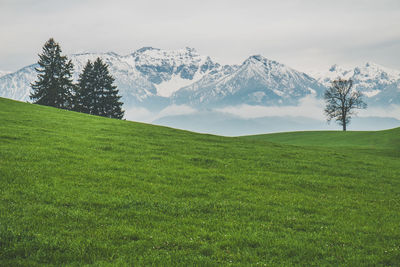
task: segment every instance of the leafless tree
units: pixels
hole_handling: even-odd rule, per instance
[[[326,102],[325,114],[329,123],[333,118],[341,125],[343,126],[343,131],[346,131],[346,127],[350,122],[351,116],[355,114],[354,109],[363,109],[367,108],[367,104],[363,101],[361,91],[352,90],[353,82],[350,78],[349,80],[339,78],[333,81],[330,88],[325,91],[324,98]]]

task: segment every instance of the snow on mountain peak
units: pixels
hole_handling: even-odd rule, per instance
[[[335,65],[332,65],[329,69],[330,72],[336,71],[337,67],[337,64],[333,64]]]
[[[296,87],[288,80],[295,80],[293,79],[301,80],[305,78],[303,73],[297,71],[285,65],[273,60],[271,60],[260,55],[252,55],[242,64],[241,69],[245,70],[248,75],[256,75],[263,79],[268,84],[272,83],[276,84],[280,82],[285,84],[289,89]]]
[[[212,61],[210,57],[202,56],[193,48],[186,47],[186,48],[175,50],[164,50],[156,48],[146,47],[138,50],[129,56],[126,59],[132,61],[138,71],[139,71],[153,83],[154,83],[157,89],[157,95],[165,97],[169,97],[173,93],[181,88],[197,81],[207,73],[219,66],[219,64]]]
[[[361,66],[357,66],[353,68],[344,68],[337,65],[336,64],[331,67],[328,72],[315,72],[313,76],[328,86],[332,80],[338,78],[353,79],[354,81],[369,80],[376,80],[378,79],[384,82],[392,82],[400,79],[400,71],[395,70],[387,68],[375,63],[368,62]],[[329,84],[326,83],[329,82]]]
[[[284,65],[276,61],[268,59],[268,58],[262,56],[262,55],[256,54],[258,55],[253,55],[246,59],[243,63],[243,65],[250,64],[261,64],[267,67],[270,67],[274,65],[279,66],[284,66]]]
[[[387,68],[375,63],[370,62],[366,62],[363,66],[357,66],[353,68],[344,68],[336,64],[331,66],[327,72],[314,72],[312,76],[325,83],[328,81],[330,82],[332,79],[341,78],[358,80],[372,79],[397,80],[400,78],[400,71],[395,70]]]
[[[243,63],[244,64],[252,62],[259,62],[263,60],[264,59],[261,55],[257,54],[258,55],[253,55],[247,58]]]
[[[0,77],[1,77],[10,73],[12,73],[8,71],[4,71],[0,70]]]
[[[187,47],[175,50],[166,50],[150,47],[143,47],[128,55],[122,56],[113,52],[103,53],[84,52],[68,56],[74,64],[74,76],[75,82],[88,60],[94,61],[98,57],[102,58],[109,66],[110,73],[115,77],[115,83],[120,91],[125,108],[136,106],[151,108],[160,108],[172,103],[179,104],[198,105],[206,107],[247,104],[252,105],[290,105],[298,103],[298,100],[311,94],[320,97],[333,80],[339,77],[354,80],[354,89],[358,89],[378,104],[400,103],[400,71],[392,70],[371,62],[366,63],[354,68],[345,68],[338,65],[333,65],[325,72],[314,75],[318,80],[278,62],[259,55],[253,55],[249,57],[239,65],[228,65],[222,66],[207,56],[200,55],[195,49]],[[23,101],[29,100],[30,84],[38,77],[35,68],[38,64],[34,64],[4,76],[0,71],[0,96]]]
[[[365,64],[351,68],[344,68],[335,64],[325,72],[316,72],[312,74],[316,79],[327,87],[330,87],[332,81],[339,78],[349,79],[353,80],[354,89],[360,91],[368,98],[374,98],[370,104],[387,101],[387,100],[399,98],[397,88],[400,83],[400,71],[399,71],[384,67],[378,64],[371,62],[366,62]]]
[[[244,103],[250,104],[265,105],[295,104],[301,98],[311,94],[316,94],[320,95],[322,91],[322,86],[314,79],[303,73],[294,70],[282,64],[259,55],[253,55],[246,59],[240,66],[232,68],[225,68],[226,75],[217,75],[210,73],[197,82],[176,92],[173,96],[174,103],[183,104],[208,106],[229,105],[234,105]]]
[[[172,50],[165,50],[157,48],[149,47],[144,47],[137,50],[133,53],[131,55],[136,58],[136,61],[140,61],[144,63],[147,62],[155,63],[159,63],[164,61],[173,59],[175,60],[179,60],[183,61],[191,58],[200,57],[200,56],[194,48],[187,47],[182,49]]]
[[[161,50],[157,48],[154,48],[149,46],[147,47],[143,47],[139,49],[137,49],[134,53],[134,54],[137,53],[141,53],[151,50]]]

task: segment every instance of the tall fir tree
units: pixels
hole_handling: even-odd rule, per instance
[[[74,87],[72,78],[73,70],[73,65],[70,59],[69,61],[66,56],[62,56],[60,45],[51,38],[43,45],[42,54],[40,54],[38,63],[39,67],[34,69],[38,72],[37,81],[31,84],[32,90],[30,97],[32,99],[33,103],[67,109],[72,108],[72,94]]]
[[[122,107],[123,103],[118,100],[122,97],[118,95],[119,92],[116,86],[112,85],[115,79],[109,74],[108,65],[103,62],[100,58],[97,58],[94,63],[88,61],[79,77],[77,94],[76,95],[76,110],[81,112],[112,118],[122,119],[124,114]]]
[[[119,92],[116,86],[112,85],[115,79],[109,74],[108,65],[104,63],[99,57],[93,64],[93,72],[94,86],[95,90],[94,95],[95,95],[93,105],[93,114],[102,116],[112,118],[122,119],[124,114],[122,107],[123,103],[118,100],[122,97],[118,95]]]
[[[82,72],[79,76],[79,78],[74,99],[74,110],[85,113],[92,114],[92,108],[95,96],[94,94],[95,90],[94,85],[93,68],[93,64],[88,60]]]

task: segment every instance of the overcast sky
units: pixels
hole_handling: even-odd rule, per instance
[[[326,70],[331,64],[350,65],[362,64],[369,61],[400,70],[400,0],[394,0],[330,0],[282,0],[278,1],[256,0],[148,0],[134,1],[112,0],[0,0],[0,70],[14,71],[22,67],[35,62],[43,44],[49,37],[53,37],[60,43],[63,50],[67,54],[85,51],[102,52],[113,51],[122,55],[128,54],[143,46],[151,46],[166,49],[177,49],[187,46],[196,48],[200,54],[208,55],[222,64],[239,64],[250,55],[258,53],[302,71],[317,70]]]

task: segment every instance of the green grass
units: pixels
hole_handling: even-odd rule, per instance
[[[0,265],[8,266],[77,265],[182,265],[232,266],[283,265],[400,265],[400,129],[378,132],[307,132],[233,138],[199,134],[162,127],[104,118],[41,106],[0,99]]]
[[[251,140],[259,140],[291,145],[306,146],[332,147],[363,148],[374,150],[379,149],[400,151],[400,128],[396,128],[394,129],[374,132],[366,131],[349,131],[345,132],[341,131],[330,131],[298,132],[292,132],[271,134],[250,136],[242,137]]]

